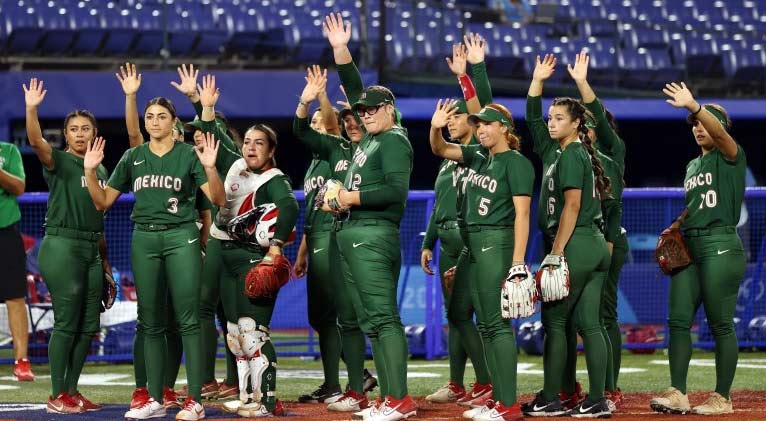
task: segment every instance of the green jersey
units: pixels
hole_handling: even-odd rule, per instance
[[[538,205],[537,215],[538,225],[544,235],[551,237],[555,236],[556,230],[550,231],[548,226],[549,208],[547,201],[543,196],[546,190],[546,179],[545,174],[548,174],[552,167],[559,158],[561,151],[558,142],[550,137],[547,125],[543,118],[542,109],[542,100],[541,96],[532,97],[528,95],[526,103],[526,110],[525,119],[533,141],[533,151],[539,156],[542,161],[542,167],[544,176],[541,181],[541,196]]]
[[[468,145],[462,147],[464,163],[471,167],[474,159],[478,158],[483,160],[485,155],[487,162],[480,171],[471,171],[463,180],[463,188],[466,192],[465,202],[466,206],[465,221],[467,225],[513,226],[515,221],[515,208],[513,202],[513,196],[525,195],[530,197],[533,191],[534,177],[534,170],[530,161],[517,151],[511,150],[491,156],[489,151],[480,145]]]
[[[331,177],[340,181],[345,180],[354,152],[358,145],[340,136],[318,132],[310,127],[308,118],[301,118],[295,117],[293,123],[293,132],[299,140],[307,146],[316,159],[326,161],[329,165]]]
[[[688,213],[682,226],[683,229],[716,227],[723,226],[736,226],[740,217],[740,212],[745,190],[746,158],[743,148],[738,144],[736,158],[732,161],[727,160],[721,152],[717,149],[693,159],[687,166],[685,180],[685,200]]]
[[[53,148],[52,152],[53,166],[50,170],[44,167],[42,172],[49,187],[49,196],[45,221],[45,227],[51,227],[66,228],[92,232],[102,232],[104,213],[97,210],[90,196],[84,174],[84,158]],[[107,171],[102,164],[96,170],[96,175],[102,188],[104,188],[109,177]]]
[[[331,224],[333,220],[333,215],[329,213],[314,209],[314,202],[317,191],[328,179],[332,177],[332,173],[328,161],[319,159],[315,156],[312,160],[304,178],[305,210],[304,221],[306,227],[317,228]]]
[[[149,148],[150,142],[127,150],[123,155],[108,182],[109,186],[124,193],[133,190],[135,198],[135,203],[131,218],[134,223],[147,224],[178,224],[197,221],[197,214],[195,203],[196,190],[207,182],[207,176],[192,146],[184,143],[174,142],[173,148],[161,157],[154,154]]]
[[[18,149],[15,145],[5,142],[0,142],[0,169],[23,180],[25,179],[25,174],[21,157]],[[0,186],[0,228],[4,228],[16,223],[20,220],[21,215],[16,196],[9,193]]]
[[[564,206],[564,192],[569,189],[581,189],[581,204],[576,223],[576,228],[600,228],[602,223],[601,202],[599,195],[596,189],[595,178],[590,155],[579,140],[571,143],[561,152],[558,159],[546,169],[543,175],[543,186],[541,193],[540,202],[546,204],[546,213],[544,221],[545,231],[555,236]]]
[[[604,235],[607,241],[614,243],[621,232],[622,203],[621,199],[623,188],[622,170],[619,164],[597,149],[596,153],[600,161],[605,174],[610,179],[611,185],[611,194],[602,200],[602,211],[604,222]]]

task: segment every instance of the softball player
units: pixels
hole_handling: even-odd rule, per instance
[[[198,313],[198,296],[201,266],[201,250],[194,206],[195,191],[200,187],[213,204],[223,205],[225,197],[223,186],[215,168],[215,160],[219,146],[209,137],[203,152],[173,140],[172,130],[176,117],[175,107],[166,98],[154,98],[145,108],[145,124],[150,136],[150,142],[127,151],[120,160],[105,189],[96,184],[95,168],[103,158],[104,141],[95,142],[88,149],[84,165],[89,192],[98,210],[107,210],[122,193],[132,189],[135,196],[135,204],[131,218],[135,224],[132,242],[132,262],[139,302],[139,320],[145,332],[145,356],[150,398],[143,406],[127,411],[126,417],[140,419],[165,415],[165,409],[160,402],[164,380],[162,367],[166,351],[164,334],[168,326],[164,309],[168,289],[170,294],[186,352],[186,363],[190,394],[176,419],[196,420],[204,417],[204,409],[199,402],[202,360]]]
[[[330,171],[329,177],[339,180],[344,180],[363,133],[349,108],[340,112],[349,141],[342,137],[320,132],[310,127],[308,120],[308,105],[326,90],[326,72],[310,69],[305,87],[298,105],[293,125],[293,132],[312,152],[320,160],[328,163]],[[367,405],[366,392],[372,389],[377,382],[374,377],[370,379],[370,386],[366,386],[364,364],[366,345],[357,315],[343,277],[334,276],[330,280],[334,283],[329,286],[334,295],[330,302],[335,304],[335,314],[341,337],[341,348],[348,373],[349,385],[343,396],[328,405],[329,410],[342,412],[363,410]],[[313,224],[308,236],[318,245],[310,247],[318,256],[312,256],[316,261],[320,258],[327,259],[327,265],[340,260],[336,233],[331,224],[328,239],[321,238],[322,225],[317,232]],[[319,301],[314,302],[311,297],[324,297],[309,294],[309,309],[311,315],[316,310],[323,309],[324,322],[329,325],[332,309],[328,309],[327,303]],[[309,180],[309,184],[303,188],[308,192],[307,197],[316,197],[316,192],[328,179],[324,179],[321,183],[317,180]],[[314,218],[324,218],[325,212],[315,212]],[[312,202],[307,199],[307,208],[312,206]],[[326,256],[321,253],[326,250]]]
[[[276,133],[267,125],[259,124],[251,127],[246,131],[241,157],[226,169],[226,207],[220,209],[214,225],[211,229],[211,237],[218,239],[215,247],[220,247],[221,265],[220,291],[228,326],[227,344],[237,359],[240,399],[225,403],[224,410],[246,417],[269,417],[283,414],[282,407],[276,396],[276,352],[269,336],[269,326],[277,297],[252,300],[244,294],[245,276],[252,267],[267,258],[282,253],[282,248],[292,232],[298,217],[298,205],[287,177],[275,167],[276,163],[274,156],[277,145]],[[274,203],[279,212],[276,222],[276,231],[268,249],[264,250],[259,246],[233,240],[226,231],[226,222],[245,211],[267,203]],[[206,76],[199,97],[204,109],[200,120],[202,132],[209,133],[220,129],[215,120],[214,107],[218,97],[214,77]],[[221,155],[234,154],[227,150],[220,150],[218,157],[218,165],[229,160]],[[249,379],[252,394],[247,395],[247,383]]]
[[[590,388],[588,397],[569,412],[572,417],[607,417],[612,414],[604,396],[606,346],[600,323],[599,310],[603,286],[609,266],[609,251],[601,229],[601,197],[609,196],[609,182],[593,150],[586,125],[587,108],[573,98],[556,98],[550,107],[547,127],[542,118],[541,96],[544,81],[551,76],[555,68],[556,60],[552,55],[546,55],[543,61],[538,58],[528,93],[526,119],[534,141],[534,150],[543,160],[543,178],[538,212],[544,235],[552,245],[540,269],[557,271],[567,263],[561,257],[566,254],[569,265],[570,290],[566,298],[542,303],[542,319],[546,332],[544,356],[545,373],[543,390],[529,403],[523,406],[524,414],[532,416],[553,416],[567,413],[558,396],[565,369],[564,360],[560,358],[560,350],[566,347],[566,325],[571,318],[584,341]],[[569,395],[575,391],[565,390]]]
[[[369,409],[367,419],[374,421],[399,420],[416,414],[417,406],[407,393],[407,366],[408,348],[396,301],[399,272],[401,264],[399,226],[407,197],[413,154],[405,129],[398,126],[393,94],[387,88],[380,86],[364,88],[347,46],[351,35],[350,24],[344,25],[341,14],[326,16],[324,30],[333,49],[335,62],[344,88],[356,117],[362,121],[366,132],[354,154],[353,159],[343,184],[349,189],[341,190],[338,199],[341,206],[351,209],[345,221],[337,223],[337,242],[347,287],[361,327],[370,339],[376,370],[380,380],[382,403]]]
[[[103,211],[95,208],[87,193],[86,181],[82,174],[86,147],[96,139],[97,127],[95,117],[88,111],[76,110],[66,116],[63,131],[67,146],[66,152],[55,149],[43,138],[36,111],[47,93],[43,81],[32,78],[28,87],[24,85],[26,112],[26,127],[29,140],[44,168],[43,173],[50,190],[45,226],[46,234],[40,247],[39,260],[40,269],[53,300],[54,326],[49,345],[52,393],[47,403],[47,412],[65,414],[100,410],[101,406],[91,402],[78,391],[77,384],[94,335],[100,330],[99,314],[105,271],[111,273],[103,233]],[[99,165],[92,167],[92,178],[87,182],[97,186],[104,185],[108,177],[106,169]]]
[[[668,83],[663,92],[671,98],[667,101],[675,107],[685,108],[692,113],[686,119],[692,126],[692,132],[702,154],[687,164],[685,178],[686,204],[684,212],[670,227],[682,230],[692,258],[692,264],[672,276],[670,287],[668,324],[670,329],[669,360],[672,387],[651,401],[652,408],[659,412],[686,413],[691,410],[686,391],[686,379],[692,351],[690,329],[700,304],[704,304],[705,313],[715,342],[716,388],[705,402],[691,409],[696,414],[713,415],[733,413],[730,391],[738,360],[738,343],[732,319],[734,315],[738,293],[746,268],[746,260],[742,243],[736,230],[745,188],[746,158],[744,151],[728,133],[732,124],[725,110],[717,104],[700,104],[696,102],[686,84]]]
[[[449,314],[473,314],[473,308],[469,287],[470,281],[445,284],[444,273],[456,265],[464,244],[458,228],[465,225],[462,212],[464,195],[458,187],[461,183],[461,178],[468,170],[462,162],[445,159],[440,167],[434,188],[436,200],[423,243],[421,257],[421,265],[427,274],[433,274],[430,265],[436,240],[440,240],[439,270],[445,307],[448,311],[448,350],[450,369],[450,382],[425,398],[428,402],[439,403],[456,402],[471,405],[484,406],[482,399],[491,398],[491,384],[480,336],[472,317],[462,318],[460,327],[455,324]],[[470,62],[476,86],[475,92],[480,107],[491,102],[492,96],[484,60],[485,42],[479,35],[472,34],[464,36],[464,45],[453,46],[453,59],[448,63],[462,86],[466,77],[466,61]],[[468,122],[468,105],[464,99],[455,103],[456,111],[449,118],[447,124],[450,138],[462,145],[478,143]],[[470,355],[477,380],[467,393],[463,385],[465,364]],[[456,296],[463,298],[454,302],[453,313],[449,312],[455,286],[464,286],[463,291],[458,290]],[[470,99],[473,91],[469,89],[467,95]],[[467,273],[461,270],[458,274]]]
[[[493,401],[489,400],[484,407],[468,411],[464,416],[477,420],[518,420],[523,418],[516,396],[516,345],[512,326],[501,318],[501,282],[509,271],[519,266],[527,273],[524,261],[529,232],[529,214],[534,181],[534,171],[530,161],[519,153],[520,140],[515,133],[510,113],[503,105],[490,104],[468,118],[474,128],[481,145],[457,145],[446,143],[440,134],[450,117],[458,111],[453,101],[447,100],[443,105],[440,100],[432,118],[430,139],[432,149],[436,155],[465,164],[469,168],[480,168],[479,172],[471,169],[460,187],[465,191],[465,227],[461,229],[466,247],[462,250],[461,261],[467,261],[472,302],[476,311],[478,326],[486,352],[486,358],[493,387]],[[449,316],[457,324],[472,317],[471,312]],[[461,280],[456,277],[455,290],[459,289]]]

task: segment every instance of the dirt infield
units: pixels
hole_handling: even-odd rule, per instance
[[[648,403],[653,394],[632,394],[626,395],[624,405],[612,418],[621,420],[632,421],[651,419],[661,420],[674,419],[685,421],[703,420],[707,421],[720,420],[766,420],[766,391],[736,391],[731,394],[734,401],[735,413],[727,416],[701,416],[691,415],[677,416],[655,413],[649,408]],[[285,406],[288,418],[292,421],[305,420],[338,421],[351,419],[351,414],[329,413],[323,405],[309,404],[302,404],[294,402],[286,402]],[[416,400],[420,406],[417,417],[412,420],[463,420],[461,416],[463,408],[455,405],[436,405],[428,403],[422,398]],[[699,392],[694,392],[689,395],[692,406],[702,403],[708,394]],[[522,395],[520,400],[524,402],[534,397],[530,395]],[[556,417],[550,419],[561,419],[569,417]],[[208,421],[216,421],[209,417]]]

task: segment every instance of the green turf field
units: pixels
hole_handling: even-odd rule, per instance
[[[90,363],[85,367],[81,381],[81,391],[93,401],[103,403],[127,403],[134,388],[132,366],[124,364]],[[663,390],[669,383],[667,360],[662,350],[653,355],[641,355],[623,354],[623,364],[620,385],[624,392],[650,392]],[[279,360],[278,383],[278,393],[284,400],[295,400],[299,394],[309,392],[321,383],[321,364],[317,361],[307,361],[297,358],[283,358]],[[3,402],[44,402],[49,394],[49,372],[46,365],[35,365],[33,369],[38,377],[35,382],[19,384],[11,374],[11,366],[3,366],[0,370],[0,392]],[[448,369],[447,360],[426,361],[422,360],[411,360],[409,364],[409,381],[410,393],[414,396],[424,396],[448,381]],[[733,389],[763,390],[766,386],[766,353],[741,353]],[[712,352],[698,352],[694,354],[689,374],[689,390],[712,390],[715,380],[714,356]],[[519,362],[519,393],[533,393],[542,387],[542,359],[538,357],[521,356]],[[588,390],[584,356],[580,356],[578,363],[578,378]],[[220,381],[225,374],[225,363],[220,359],[217,368],[217,376]],[[470,366],[466,373],[466,382],[474,380]],[[183,366],[179,378],[179,388],[185,378]],[[373,368],[372,362],[368,360],[366,367]]]

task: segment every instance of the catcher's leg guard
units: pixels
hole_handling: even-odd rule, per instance
[[[268,335],[268,328],[257,324],[251,317],[240,317],[238,321],[239,334],[239,338],[242,351],[247,359],[249,367],[249,374],[254,400],[260,401],[260,393],[263,375],[272,364],[267,356],[263,353],[261,349],[270,339]]]
[[[234,356],[235,356],[237,369],[238,383],[240,393],[239,396],[239,400],[244,403],[252,396],[247,393],[247,383],[250,371],[248,360],[241,346],[239,337],[240,333],[238,325],[230,322],[227,322],[227,328],[228,332],[226,338],[228,347]]]

